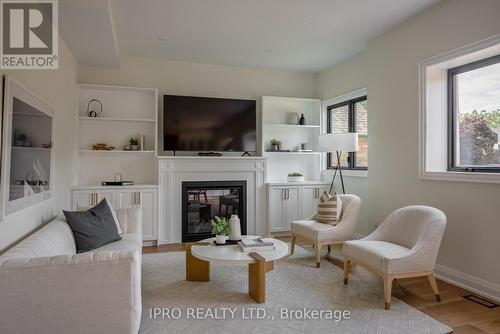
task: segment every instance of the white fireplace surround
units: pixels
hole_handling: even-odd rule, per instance
[[[260,157],[212,157],[172,156],[170,157],[159,157],[159,205],[158,244],[182,243],[182,203],[181,194],[183,181],[230,181],[245,180],[247,184],[247,235],[263,235],[268,233],[267,229],[266,180],[266,158]]]

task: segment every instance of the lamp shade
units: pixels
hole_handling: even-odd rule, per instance
[[[351,132],[349,133],[331,133],[323,134],[319,136],[319,150],[322,152],[333,152],[337,151],[350,152],[354,152],[358,151],[358,133]]]

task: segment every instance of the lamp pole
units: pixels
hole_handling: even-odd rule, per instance
[[[337,164],[335,170],[332,180],[331,186],[329,191],[330,195],[332,192],[335,179],[337,172],[338,171],[339,171],[342,189],[343,194],[345,194],[345,189],[342,171],[340,164],[340,159],[342,152],[343,151],[336,151],[337,160]]]

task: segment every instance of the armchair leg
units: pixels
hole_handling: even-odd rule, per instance
[[[390,275],[385,275],[383,276],[384,286],[384,293],[385,309],[388,310],[390,309],[391,299],[392,287],[392,283],[394,278]]]
[[[294,253],[296,241],[296,237],[293,235],[292,234],[291,241],[291,245],[290,249],[291,249],[290,255],[293,255]]]
[[[315,252],[316,268],[318,268],[320,267],[321,253],[321,245],[319,244],[315,244]]]
[[[440,302],[441,300],[441,299],[438,288],[436,280],[433,274],[432,273],[427,276],[427,277],[433,291],[437,301]]]
[[[348,284],[348,280],[350,271],[350,260],[348,259],[344,259],[344,285],[346,285]]]

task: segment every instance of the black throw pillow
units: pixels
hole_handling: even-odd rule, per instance
[[[85,252],[97,248],[114,241],[120,240],[121,238],[118,232],[113,216],[106,199],[103,199],[99,204],[85,211],[63,211],[64,214],[69,225],[73,232],[78,253]]]

